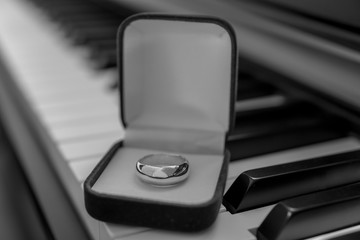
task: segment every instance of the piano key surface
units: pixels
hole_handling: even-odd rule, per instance
[[[83,181],[109,147],[117,140],[122,138],[124,133],[118,121],[117,97],[108,90],[108,84],[112,82],[114,75],[106,73],[97,73],[88,68],[88,63],[84,58],[84,54],[60,39],[64,38],[57,28],[47,22],[47,18],[27,3],[19,0],[8,2],[2,1],[0,18],[5,21],[0,21],[0,45],[2,53],[8,61],[7,65],[15,76],[16,82],[25,97],[29,102],[29,106],[36,116],[50,143],[59,156],[53,164],[60,167],[56,170],[68,191],[69,195],[94,239],[117,239],[121,238],[144,239],[186,238],[191,239],[223,239],[225,235],[227,239],[252,239],[256,238],[248,229],[256,229],[273,206],[269,206],[233,215],[225,211],[223,206],[215,225],[205,232],[194,234],[183,234],[150,229],[95,222],[84,212],[81,185]],[[356,137],[343,137],[338,139],[268,154],[235,161],[230,164],[227,189],[237,175],[245,170],[303,159],[359,149],[360,145]],[[258,95],[255,99],[251,98],[242,101],[237,104],[238,111],[258,109],[282,105],[285,101],[283,95],[265,96]],[[48,54],[36,58],[38,49]],[[76,186],[70,185],[73,181],[65,180],[70,176],[77,182]],[[107,119],[103,124],[95,120]],[[270,101],[260,101],[265,98],[276,100]],[[91,108],[92,103],[96,103],[97,107]],[[56,94],[57,87],[62,94]],[[49,90],[55,94],[47,94]],[[79,113],[79,109],[87,110]],[[81,114],[74,117],[77,113]]]
[[[259,227],[257,231],[257,239],[264,240],[272,239],[277,240],[298,239],[302,239],[317,235],[324,233],[330,232],[335,229],[340,229],[357,225],[360,221],[360,200],[360,187],[358,182],[351,184],[305,195],[282,201],[275,206]]]

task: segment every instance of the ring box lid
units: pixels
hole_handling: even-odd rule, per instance
[[[230,26],[221,20],[206,17],[174,16],[155,14],[141,14],[129,18],[122,23],[118,33],[118,49],[120,82],[121,120],[126,129],[125,138],[110,149],[85,181],[85,204],[90,215],[100,220],[119,223],[181,231],[198,231],[209,227],[215,220],[218,215],[225,186],[230,153],[225,150],[225,140],[232,124],[236,85],[236,46],[235,36]],[[135,164],[141,157],[156,153],[162,153],[180,155],[189,161],[190,173],[186,180],[172,186],[163,187],[153,186],[142,181],[135,174]]]
[[[232,127],[234,96],[236,80],[236,43],[234,34],[230,26],[221,20],[203,17],[199,18],[186,16],[148,15],[140,14],[126,20],[119,29],[118,38],[118,44],[121,115],[121,119],[126,131],[124,142],[124,146],[171,151],[194,153],[223,154],[225,149],[225,140],[228,132]]]

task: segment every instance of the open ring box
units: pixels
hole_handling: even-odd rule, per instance
[[[126,130],[124,139],[113,146],[88,177],[84,185],[86,208],[90,215],[100,220],[111,222],[183,231],[197,231],[210,226],[216,219],[221,203],[226,179],[229,155],[225,148],[226,137],[232,125],[236,78],[236,47],[235,36],[230,26],[221,20],[207,17],[172,16],[155,14],[141,14],[130,17],[120,26],[118,34],[118,53],[120,88],[121,120]],[[189,177],[183,182],[170,187],[157,187],[141,181],[136,175],[136,162],[147,154],[166,153],[184,156],[189,161],[190,169]]]

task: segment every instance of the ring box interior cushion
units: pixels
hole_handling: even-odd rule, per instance
[[[225,148],[225,140],[232,125],[236,71],[236,46],[233,32],[228,24],[220,20],[206,17],[196,17],[141,14],[130,17],[120,26],[118,34],[118,53],[119,65],[121,120],[126,130],[124,139],[114,145],[91,173],[85,182],[85,205],[91,216],[104,221],[184,231],[194,231],[206,228],[216,219],[222,199],[226,179],[229,156]],[[185,157],[189,162],[189,177],[184,181],[174,186],[158,187],[143,182],[136,175],[136,162],[144,156],[157,153],[168,153]]]

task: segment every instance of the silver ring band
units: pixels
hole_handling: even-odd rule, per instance
[[[176,184],[183,181],[188,177],[189,173],[189,164],[188,160],[183,157],[179,155],[166,154],[163,153],[159,154],[154,154],[148,155],[144,157],[137,161],[136,165],[137,175],[141,180],[147,183],[158,186],[168,186]]]

